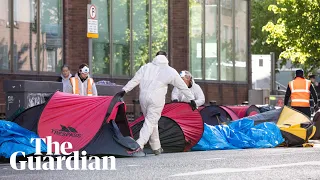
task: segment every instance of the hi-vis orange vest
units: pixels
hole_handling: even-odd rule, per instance
[[[311,81],[301,78],[296,78],[296,79],[288,83],[291,91],[291,106],[302,107],[310,107],[310,101],[309,103],[310,97],[310,89]]]
[[[73,90],[72,91],[73,94],[77,94],[80,95],[79,85],[79,81],[78,78],[74,77],[70,78],[70,79]],[[88,78],[87,81],[88,82],[87,85],[87,96],[91,96],[93,95],[92,92],[92,88],[93,80],[92,78]]]

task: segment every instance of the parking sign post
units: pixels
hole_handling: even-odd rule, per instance
[[[89,63],[90,75],[92,75],[92,38],[97,38],[99,37],[98,30],[98,14],[96,6],[92,4],[88,4],[87,7],[87,37],[89,38],[88,41],[88,50],[89,60],[88,58]]]

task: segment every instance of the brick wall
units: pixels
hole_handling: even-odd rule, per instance
[[[87,33],[87,4],[91,2],[90,0],[64,0],[64,12],[63,10],[64,16],[64,59],[66,64],[68,64],[73,72],[77,72],[78,66],[82,63],[88,63],[88,41],[86,33]]]
[[[178,70],[179,71],[183,70],[188,69],[189,65],[188,63],[189,55],[189,45],[188,47],[189,41],[189,13],[188,9],[189,5],[189,1],[187,0],[169,0],[169,58],[171,66]]]

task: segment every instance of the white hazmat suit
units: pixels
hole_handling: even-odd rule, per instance
[[[140,84],[140,92],[139,99],[141,107],[145,120],[142,128],[140,131],[139,138],[137,142],[143,150],[145,144],[149,141],[152,150],[157,150],[161,148],[158,129],[158,122],[165,104],[165,97],[167,93],[168,85],[170,84],[178,88],[186,97],[189,101],[194,100],[194,97],[189,89],[179,75],[177,71],[168,65],[168,61],[165,55],[159,55],[154,58],[152,62],[147,64],[143,66],[138,70],[133,78],[127,83],[123,89],[126,93],[130,91],[135,87]]]
[[[205,97],[203,92],[200,86],[193,81],[195,80],[192,80],[192,86],[188,89],[190,89],[195,98],[195,102],[198,107],[204,105],[205,101]],[[180,102],[189,102],[189,101],[184,94],[181,93],[179,89],[175,87],[173,90],[171,96],[173,101],[174,100],[178,100]]]

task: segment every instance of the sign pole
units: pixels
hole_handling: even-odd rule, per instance
[[[88,57],[89,55],[88,59],[89,63],[88,63],[90,71],[89,73],[92,78],[92,70],[93,72],[92,65],[92,56],[93,58],[92,53],[92,40],[90,37],[88,40]]]
[[[92,4],[88,4],[87,7],[87,37],[89,38],[88,41],[88,63],[90,71],[90,75],[92,76],[93,67],[92,63],[93,59],[92,47],[93,45],[92,38],[97,38],[99,37],[98,30],[98,14],[96,6]]]

